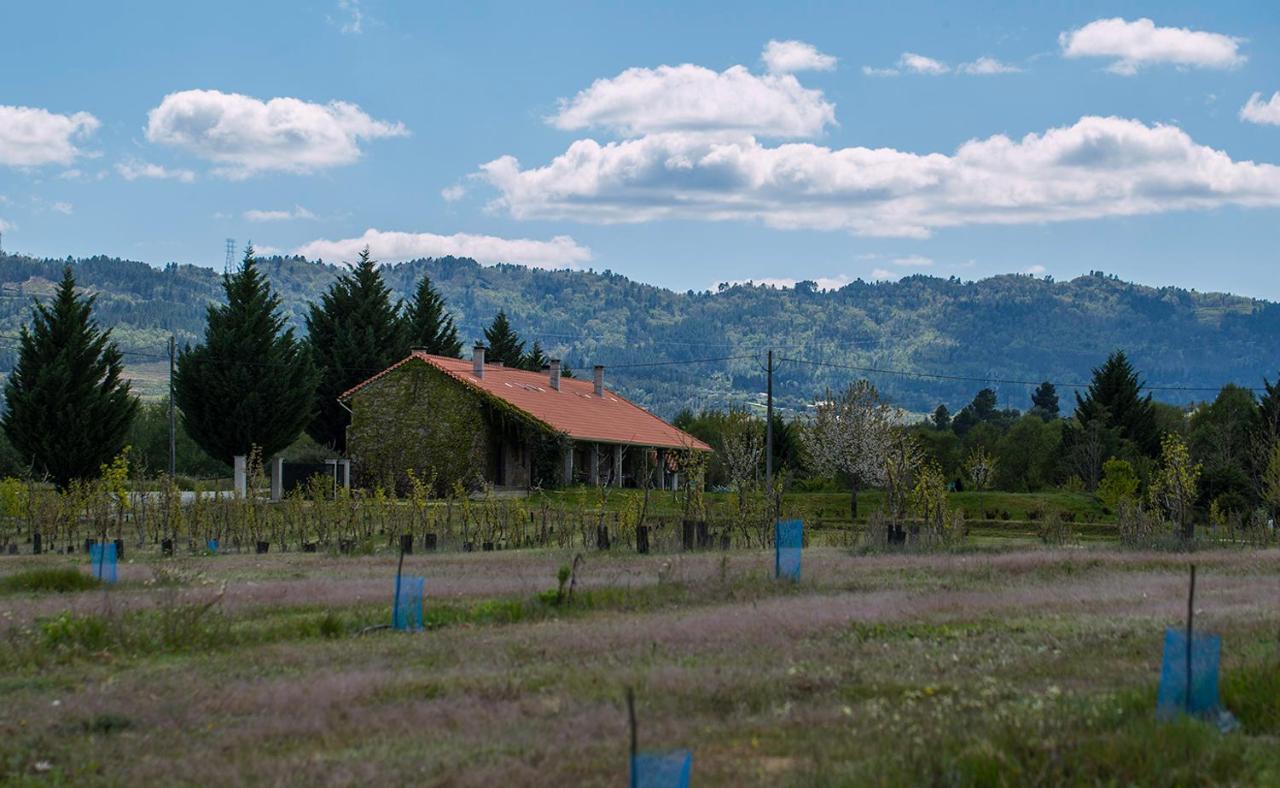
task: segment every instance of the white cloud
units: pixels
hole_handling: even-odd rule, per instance
[[[1022,272],[1033,276],[1038,275],[1042,275],[1046,273],[1048,269],[1044,265],[1038,264],[1029,267]]]
[[[993,75],[1013,73],[1018,73],[1023,70],[1019,67],[1004,63],[994,58],[983,56],[971,62],[962,64],[956,68],[958,72],[971,75]]]
[[[463,198],[466,194],[466,187],[460,183],[452,185],[441,190],[441,197],[447,202],[455,202]]]
[[[88,112],[79,112],[69,115],[53,113],[41,108],[0,105],[0,165],[15,167],[35,167],[50,164],[68,165],[77,158],[87,154],[76,145],[99,129],[100,122]]]
[[[750,135],[710,137],[704,134],[667,133],[602,144],[591,139],[577,140],[545,166],[523,169],[516,158],[507,155],[482,165],[478,175],[500,192],[493,206],[521,219],[566,219],[602,223],[641,222],[661,219],[754,220],[779,228],[845,229],[862,235],[924,237],[939,228],[979,224],[1025,224],[1215,208],[1226,205],[1280,207],[1280,166],[1233,160],[1225,153],[1194,142],[1186,132],[1174,126],[1110,117],[1085,117],[1073,124],[1014,139],[1001,135],[964,142],[952,154],[907,152],[886,148],[829,148],[801,142],[767,147]]]
[[[933,267],[934,261],[930,258],[919,255],[909,255],[911,256],[900,257],[893,260],[894,265],[902,267]]]
[[[832,276],[805,279],[782,277],[768,277],[762,278],[733,280],[722,283],[729,287],[744,285],[752,285],[770,287],[782,289],[792,289],[801,281],[813,281],[819,291],[831,291],[838,290],[851,283],[853,279],[847,275],[840,274]],[[714,290],[718,289],[719,283],[711,289]]]
[[[74,207],[71,203],[63,201],[58,201],[50,204],[49,208],[58,213],[65,215],[70,215],[74,212]]]
[[[795,73],[801,71],[830,71],[836,67],[837,58],[820,52],[813,45],[795,40],[780,41],[771,39],[763,50],[762,59],[770,73],[779,74]]]
[[[524,239],[509,239],[492,236],[459,233],[447,236],[434,234],[385,231],[369,228],[361,237],[336,240],[320,239],[300,246],[294,253],[313,259],[318,258],[352,260],[368,245],[374,258],[385,263],[425,257],[455,256],[472,258],[486,264],[509,262],[539,268],[559,268],[574,267],[591,259],[590,249],[580,245],[569,236],[557,236],[548,241]]]
[[[251,222],[274,222],[294,220],[314,220],[318,217],[303,206],[296,206],[291,210],[261,210],[253,209],[243,212],[243,218]]]
[[[1145,66],[1165,63],[1183,66],[1218,68],[1233,68],[1247,60],[1238,50],[1241,39],[1222,34],[1171,27],[1157,27],[1151,19],[1143,18],[1130,22],[1122,18],[1098,19],[1078,29],[1059,34],[1059,43],[1065,58],[1104,57],[1116,58],[1107,70],[1120,75],[1132,75]]]
[[[1240,118],[1245,121],[1259,124],[1280,125],[1280,91],[1276,91],[1267,102],[1262,100],[1262,94],[1258,92],[1253,93],[1248,101],[1242,108],[1240,112]]]
[[[362,155],[359,142],[386,137],[397,137],[409,134],[402,124],[375,120],[353,104],[337,101],[322,105],[293,98],[274,98],[264,102],[254,97],[211,90],[188,90],[167,95],[160,105],[150,111],[146,135],[149,141],[181,148],[216,164],[215,174],[238,179],[269,171],[304,173],[355,162]]]
[[[818,90],[803,88],[792,74],[755,75],[739,64],[721,72],[690,64],[649,68],[630,68],[615,77],[598,80],[571,99],[561,99],[559,112],[548,121],[558,128],[568,130],[601,128],[628,135],[677,131],[692,132],[742,132],[782,138],[810,137],[820,134],[827,125],[835,123],[835,109]]]
[[[338,10],[345,18],[335,23],[343,34],[359,34],[363,32],[364,15],[360,5],[360,0],[338,0],[337,5]]]
[[[897,76],[901,73],[895,68],[880,68],[864,65],[862,68],[862,73],[867,76],[880,77],[886,77]]]
[[[17,229],[17,226],[1,218],[0,219],[0,232],[8,232]]]
[[[870,277],[873,281],[895,281],[901,277],[901,275],[882,268],[876,268],[871,272]]]
[[[195,179],[195,173],[187,169],[169,169],[157,164],[134,160],[128,160],[116,164],[116,170],[120,176],[129,181],[133,181],[140,178],[155,179],[171,179],[186,183],[192,183]]]
[[[913,52],[904,52],[899,59],[898,64],[899,68],[917,73],[929,75],[940,75],[949,71],[949,67],[940,61]]]

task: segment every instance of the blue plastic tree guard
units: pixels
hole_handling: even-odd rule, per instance
[[[669,753],[648,753],[634,755],[631,761],[631,788],[686,788],[690,785],[692,762],[692,753],[688,751],[678,751]]]
[[[803,545],[803,522],[799,520],[777,521],[775,528],[775,576],[779,579],[785,578],[795,581],[799,581],[801,573],[801,561]]]
[[[1219,712],[1219,667],[1221,648],[1221,636],[1208,634],[1193,634],[1191,656],[1192,675],[1190,704],[1187,698],[1187,638],[1184,630],[1169,628],[1165,635],[1163,662],[1157,701],[1157,716],[1161,719],[1169,719],[1185,713],[1197,716],[1208,716]]]
[[[103,582],[110,583],[116,583],[118,579],[118,566],[116,545],[112,543],[94,543],[90,548],[91,569],[93,577]]]
[[[208,539],[206,546],[208,551],[213,554],[217,554],[219,549],[219,539]]]
[[[405,577],[397,576],[395,594],[393,602],[393,628],[399,630],[416,631],[424,629],[423,618],[423,602],[425,581],[423,577]]]

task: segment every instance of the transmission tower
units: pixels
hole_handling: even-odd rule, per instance
[[[234,238],[227,238],[225,241],[225,251],[224,274],[228,274],[233,266],[235,258],[235,251],[236,243]]]

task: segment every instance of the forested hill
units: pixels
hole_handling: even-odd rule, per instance
[[[513,265],[481,266],[468,259],[444,258],[385,266],[384,275],[397,292],[405,296],[417,278],[428,273],[453,308],[467,346],[501,307],[525,340],[539,339],[549,355],[560,355],[582,376],[594,362],[609,365],[608,383],[661,414],[763,399],[763,349],[772,346],[780,359],[775,390],[783,407],[801,407],[824,389],[866,375],[903,407],[922,412],[943,401],[955,410],[984,384],[960,378],[1071,383],[1083,381],[1112,349],[1123,348],[1152,387],[1218,387],[1230,381],[1253,387],[1280,373],[1280,304],[1227,295],[1134,285],[1100,273],[1061,283],[1017,274],[972,282],[914,275],[895,283],[855,282],[836,292],[821,292],[803,283],[793,291],[741,285],[714,292],[674,292],[606,272],[537,270]],[[221,297],[220,272],[198,266],[170,264],[162,268],[113,258],[47,260],[8,255],[0,258],[0,373],[13,366],[14,337],[34,298],[48,293],[69,262],[80,285],[98,293],[96,314],[126,350],[144,393],[162,391],[164,347],[171,331],[182,343],[199,341],[208,302]],[[275,256],[262,262],[300,333],[306,306],[336,277],[341,267]],[[1003,406],[1027,409],[1032,386],[1004,381],[996,386]],[[1156,398],[1174,402],[1211,398],[1213,391],[1159,390]],[[935,378],[869,372],[819,364],[934,374]]]

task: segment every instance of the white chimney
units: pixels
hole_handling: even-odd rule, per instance
[[[595,365],[593,369],[594,377],[594,386],[595,396],[604,397],[604,373],[605,367],[602,365]]]
[[[551,388],[558,391],[560,390],[561,367],[561,363],[560,359],[554,358],[549,361],[549,383]]]
[[[486,347],[481,343],[477,343],[473,348],[473,374],[478,378],[483,379],[484,375]]]

